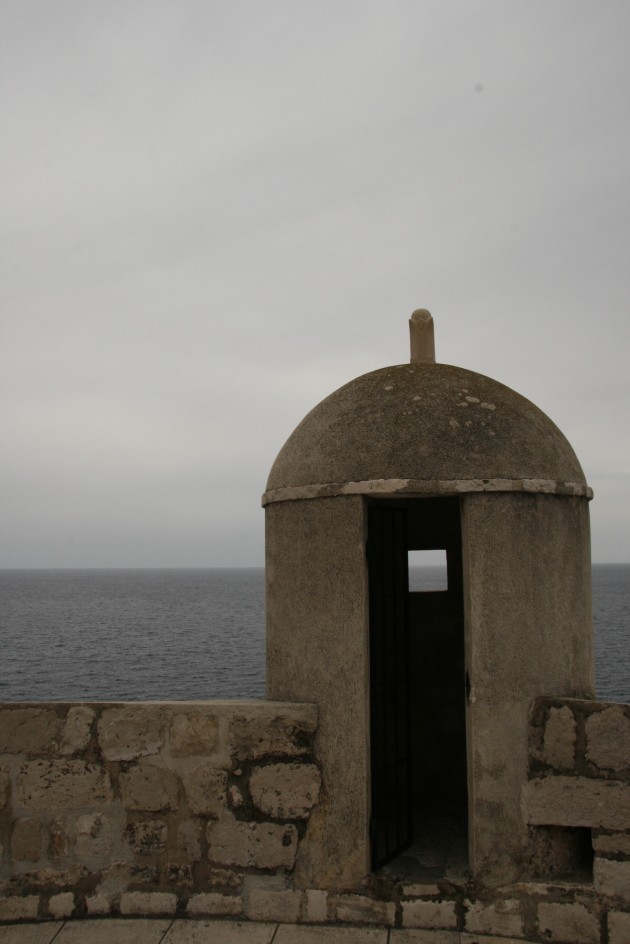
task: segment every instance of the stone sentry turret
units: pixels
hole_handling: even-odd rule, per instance
[[[539,874],[544,855],[554,857],[554,843],[572,843],[571,829],[550,841],[524,822],[519,797],[527,777],[528,711],[539,695],[590,697],[594,696],[590,584],[589,489],[571,445],[550,419],[528,400],[497,381],[462,368],[435,363],[432,317],[423,309],[411,317],[411,363],[378,369],[349,382],[317,405],[290,436],[273,465],[266,488],[267,660],[268,697],[319,704],[320,717],[317,750],[323,766],[324,795],[307,828],[312,838],[297,865],[298,880],[322,887],[352,887],[377,869],[442,832],[462,867],[480,884],[496,885]],[[425,549],[446,550],[448,588],[440,592],[408,592],[408,553]]]

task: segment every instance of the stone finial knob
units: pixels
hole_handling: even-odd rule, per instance
[[[410,363],[429,364],[435,363],[434,323],[431,313],[425,309],[419,309],[414,311],[409,321],[411,354]]]

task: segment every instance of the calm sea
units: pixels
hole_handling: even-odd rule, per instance
[[[0,700],[153,700],[263,697],[265,692],[264,645],[264,569],[144,570],[0,570],[0,620],[2,647],[0,666]],[[630,565],[596,565],[593,570],[593,602],[595,633],[597,692],[599,699],[630,701]],[[417,569],[413,584],[430,588],[439,576],[433,567]]]

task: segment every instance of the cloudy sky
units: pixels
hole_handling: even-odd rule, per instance
[[[630,2],[624,0],[58,0],[3,0],[0,10],[2,304],[1,567],[259,565],[263,559],[263,516],[259,501],[273,458],[295,425],[324,396],[359,373],[408,359],[408,315],[419,306],[434,312],[438,359],[488,374],[531,398],[561,427],[575,448],[597,497],[592,504],[593,557],[597,561],[630,561],[630,120]]]

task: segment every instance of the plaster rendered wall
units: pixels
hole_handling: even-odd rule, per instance
[[[267,681],[269,697],[282,700],[313,701],[319,705],[319,726],[316,749],[326,787],[308,826],[309,841],[299,852],[295,873],[304,884],[332,888],[352,887],[370,871],[368,842],[369,782],[369,681],[367,579],[365,552],[365,508],[362,496],[276,503],[266,508],[267,650]],[[336,537],[331,548],[331,533]]]
[[[471,685],[467,708],[470,864],[474,877],[485,885],[504,883],[531,875],[540,852],[534,846],[519,809],[520,793],[528,772],[527,736],[529,704],[539,695],[592,697],[594,689],[590,583],[590,553],[588,503],[584,499],[551,495],[470,494],[462,498],[462,526],[466,637],[466,662]]]
[[[312,753],[318,715],[314,705],[235,701],[202,703],[50,704],[0,706],[0,918],[107,914],[246,914],[256,918],[271,884],[275,892],[290,890],[290,879],[307,820],[320,795],[321,775]]]

